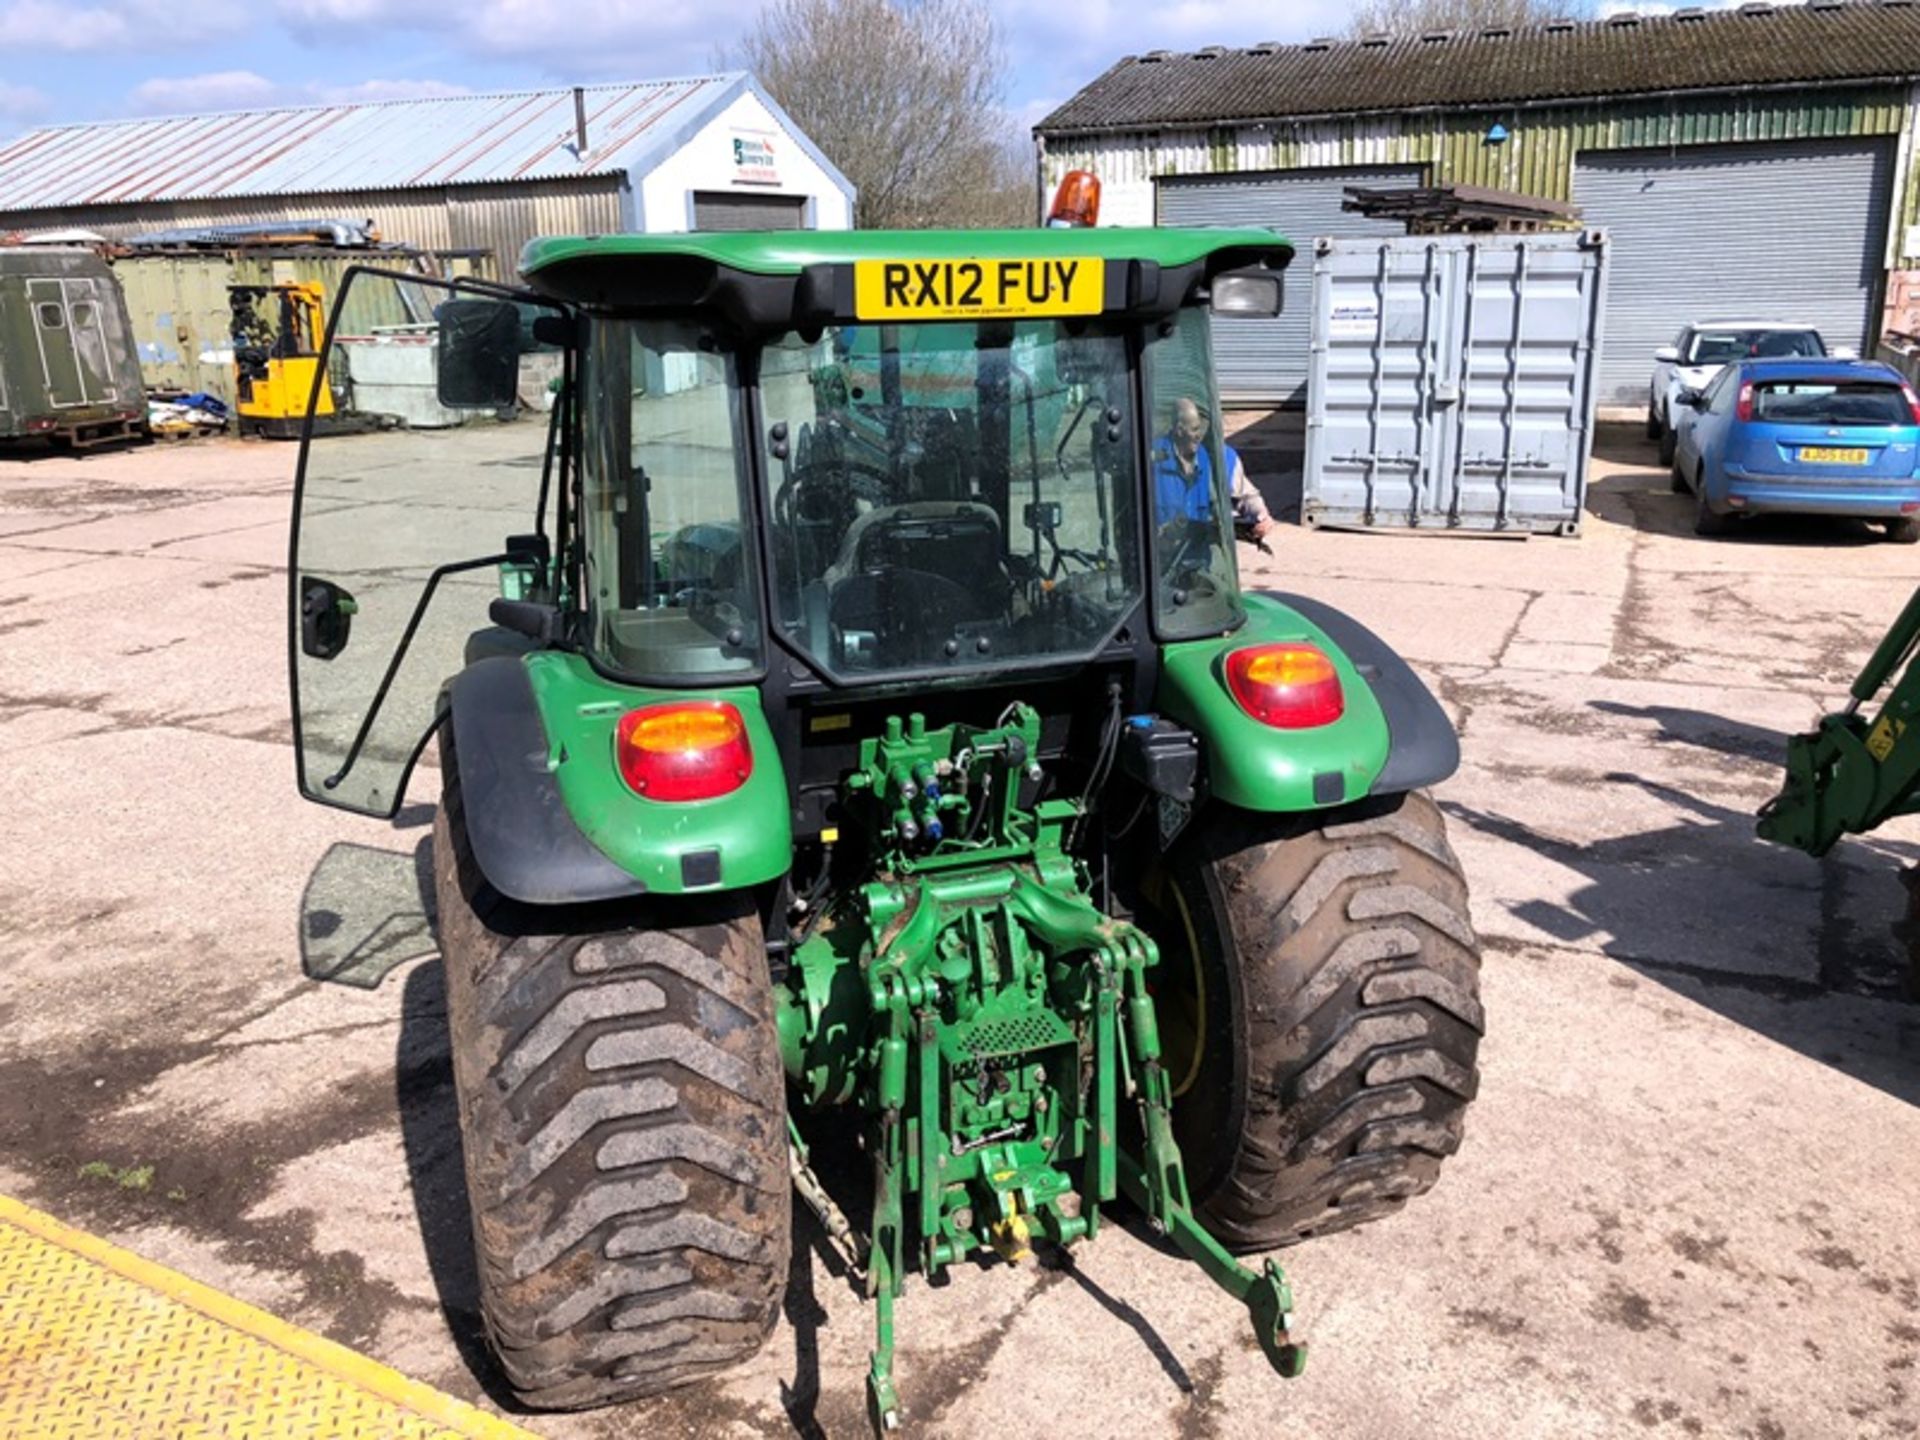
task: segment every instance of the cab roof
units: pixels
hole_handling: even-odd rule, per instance
[[[1269,229],[1109,228],[1013,230],[799,231],[562,237],[534,239],[523,251],[519,268],[528,287],[551,299],[603,312],[692,320],[745,335],[814,329],[855,316],[855,267],[865,261],[926,262],[1100,261],[1103,317],[1142,320],[1166,316],[1199,298],[1209,280],[1223,271],[1255,267],[1278,271],[1291,261],[1295,248],[1283,235]]]
[[[1273,229],[1251,228],[1108,227],[1028,230],[798,231],[617,235],[535,238],[523,250],[519,269],[524,277],[553,276],[582,260],[619,258],[637,260],[687,256],[760,276],[798,275],[809,266],[843,264],[869,259],[984,259],[1074,257],[1150,261],[1165,267],[1181,267],[1223,251],[1255,251],[1272,255],[1276,267],[1292,257],[1293,244]]]

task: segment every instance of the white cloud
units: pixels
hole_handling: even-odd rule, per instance
[[[73,52],[127,49],[132,41],[132,30],[126,16],[112,9],[94,8],[67,9],[43,0],[18,0],[0,11],[0,47],[28,47]]]
[[[205,0],[192,11],[192,24],[182,24],[181,12],[165,0],[113,0],[70,9],[48,0],[13,0],[0,5],[0,50],[28,47],[70,53],[108,53],[181,48],[204,42],[205,35],[218,34],[227,39],[246,28],[247,14],[240,0]]]
[[[179,77],[156,77],[140,84],[130,93],[129,100],[134,109],[142,113],[160,114],[257,108],[286,102],[283,87],[252,71],[231,70]]]
[[[47,113],[52,104],[51,97],[34,87],[18,85],[0,81],[0,119],[19,121],[33,120]]]
[[[445,98],[473,93],[467,86],[430,79],[371,79],[348,85],[310,84],[303,89],[311,102],[327,104],[352,104],[396,100],[430,98]]]
[[[157,77],[139,84],[128,96],[128,107],[139,114],[171,114],[314,105],[339,105],[417,98],[440,98],[471,93],[467,87],[434,79],[370,79],[350,84],[309,83],[295,84],[277,82],[245,69],[178,77]]]
[[[470,56],[534,64],[567,79],[590,77],[630,78],[711,72],[716,36],[744,34],[765,0],[705,0],[699,4],[655,5],[628,3],[578,4],[576,0],[344,0],[275,0],[276,13],[287,28],[304,41],[320,45],[361,44],[371,32],[420,31]]]

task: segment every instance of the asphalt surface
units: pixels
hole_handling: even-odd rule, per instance
[[[921,1433],[1167,1436],[1912,1436],[1920,1425],[1920,1009],[1902,999],[1901,869],[1920,856],[1920,828],[1907,821],[1818,862],[1759,844],[1749,817],[1774,788],[1782,739],[1832,703],[1920,576],[1920,551],[1883,544],[1862,526],[1776,522],[1734,541],[1696,540],[1644,441],[1609,427],[1582,537],[1525,541],[1281,531],[1247,582],[1300,590],[1350,610],[1401,647],[1460,722],[1466,764],[1439,792],[1474,891],[1490,1030],[1465,1143],[1436,1190],[1390,1221],[1286,1253],[1313,1359],[1299,1382],[1271,1377],[1226,1297],[1135,1230],[1107,1233],[1069,1269],[969,1270],[937,1290],[913,1281],[899,1311],[901,1393]],[[290,448],[216,441],[90,458],[0,462],[0,1155],[0,1189],[468,1398],[498,1403],[478,1336],[439,974],[422,897],[435,777],[423,774],[396,825],[354,820],[295,798],[282,637]],[[785,1318],[763,1355],[732,1378],[646,1407],[522,1421],[550,1437],[858,1433],[870,1314],[802,1221]]]

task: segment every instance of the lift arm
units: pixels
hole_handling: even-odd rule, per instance
[[[1920,590],[1916,590],[1853,684],[1845,710],[1823,717],[1815,731],[1789,738],[1785,783],[1781,793],[1761,808],[1758,830],[1762,838],[1795,847],[1817,857],[1826,853],[1844,833],[1867,833],[1894,816],[1920,812],[1920,729],[1913,724],[1920,711],[1920,668],[1911,664],[1920,641]],[[1877,714],[1870,721],[1862,712],[1891,682]]]

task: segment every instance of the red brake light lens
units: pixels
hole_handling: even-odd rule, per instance
[[[629,787],[643,797],[668,803],[711,799],[732,792],[745,783],[752,771],[752,756],[741,715],[733,705],[717,700],[662,703],[631,711],[620,720],[615,737],[618,768]]]
[[[1903,384],[1902,389],[1914,423],[1920,426],[1920,396],[1910,384]]]
[[[1313,645],[1297,642],[1256,646],[1234,651],[1226,659],[1227,684],[1238,703],[1251,717],[1275,728],[1304,729],[1332,723],[1344,714],[1344,695],[1338,674],[1329,656]]]
[[[1740,421],[1751,421],[1754,417],[1754,385],[1750,382],[1743,382],[1739,390],[1736,407],[1736,418]]]

